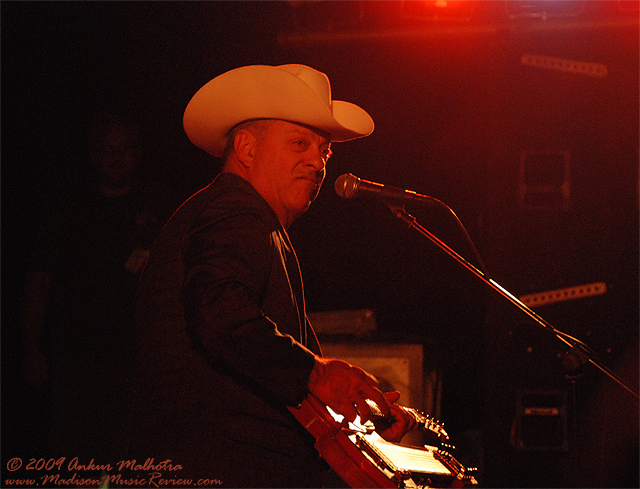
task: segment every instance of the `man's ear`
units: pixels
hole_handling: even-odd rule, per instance
[[[252,163],[257,143],[256,137],[247,129],[242,129],[235,135],[234,148],[238,160],[244,167],[249,167]]]

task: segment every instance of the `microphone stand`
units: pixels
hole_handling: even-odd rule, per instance
[[[407,213],[403,207],[389,205],[391,211],[411,228],[416,230],[444,251],[477,277],[484,283],[498,293],[537,324],[553,333],[556,337],[568,347],[563,363],[568,370],[575,370],[589,362],[639,400],[640,396],[631,387],[627,386],[621,378],[598,360],[591,348],[581,341],[557,329],[492,279],[488,275],[477,268],[443,242],[417,222],[416,218]]]

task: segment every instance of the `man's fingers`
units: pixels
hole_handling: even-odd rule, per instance
[[[386,416],[389,412],[389,402],[378,387],[378,382],[376,378],[359,367],[351,365],[344,361],[336,359],[325,359],[318,357],[309,380],[309,390],[322,401],[344,416],[347,421],[354,421],[359,413],[363,421],[368,419],[370,412],[370,408],[366,401],[368,399],[377,404],[382,414]]]
[[[346,421],[350,422],[354,422],[357,416],[358,416],[358,412],[354,404],[352,404],[346,403],[348,404],[344,404],[343,408],[339,411],[344,417]]]
[[[401,396],[399,391],[393,391],[391,392],[386,392],[385,391],[384,396],[386,400],[389,405],[396,403],[400,397]]]
[[[389,404],[386,399],[382,392],[376,387],[368,385],[361,388],[361,394],[365,399],[369,399],[375,403],[379,408],[383,415],[387,415],[390,410]],[[367,405],[367,413],[369,412],[369,408]]]
[[[366,402],[366,397],[364,396],[355,402],[355,406],[360,416],[362,422],[366,422],[369,418],[371,411],[370,405]]]

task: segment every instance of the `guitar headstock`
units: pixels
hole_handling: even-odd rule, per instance
[[[420,426],[429,435],[434,437],[441,442],[446,442],[449,440],[449,436],[444,427],[443,423],[428,415],[419,412],[412,408],[403,408],[403,409],[413,415]]]

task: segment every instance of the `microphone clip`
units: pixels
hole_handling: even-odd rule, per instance
[[[405,206],[398,206],[389,204],[388,206],[392,213],[396,217],[405,223],[410,229],[416,221],[415,217],[406,212]]]

